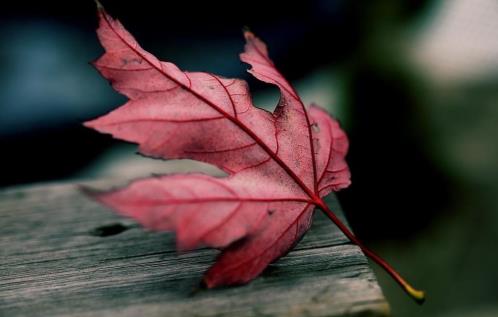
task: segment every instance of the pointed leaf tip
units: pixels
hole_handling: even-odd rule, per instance
[[[255,36],[254,33],[251,32],[248,28],[244,28],[243,33],[244,35],[244,39],[245,37],[246,41],[250,41],[254,40]]]
[[[95,0],[95,2],[97,9],[99,12],[104,11],[105,11],[104,7],[103,6],[100,2],[99,0]]]

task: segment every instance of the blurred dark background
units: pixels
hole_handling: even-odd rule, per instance
[[[395,316],[498,316],[498,258],[495,245],[498,235],[498,3],[494,0],[442,0],[408,1],[382,0],[372,1],[320,0],[293,2],[249,1],[142,1],[138,2],[102,1],[108,12],[121,20],[147,50],[164,60],[173,61],[183,69],[205,71],[248,80],[258,105],[270,106],[276,102],[276,91],[250,78],[236,56],[244,45],[240,30],[246,25],[268,43],[273,60],[289,80],[293,82],[307,103],[317,102],[339,118],[350,136],[351,146],[348,158],[352,172],[353,185],[338,195],[355,232],[417,285],[428,290],[428,303],[423,308],[415,307],[383,272],[378,272],[382,287],[391,303]],[[88,1],[44,2],[17,1],[4,3],[0,12],[0,132],[2,187],[39,182],[126,176],[135,177],[167,171],[171,166],[135,156],[133,147],[84,128],[81,123],[115,108],[124,101],[88,63],[102,53],[95,35],[96,21],[94,2]]]

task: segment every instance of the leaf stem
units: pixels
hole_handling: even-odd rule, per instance
[[[350,241],[357,245],[363,252],[366,255],[373,261],[377,263],[381,267],[398,283],[407,294],[419,304],[422,304],[425,300],[425,295],[424,291],[418,290],[411,286],[406,280],[402,278],[400,274],[390,266],[387,262],[364,245],[344,224],[329,208],[323,200],[319,200],[321,201],[316,205],[331,219]]]

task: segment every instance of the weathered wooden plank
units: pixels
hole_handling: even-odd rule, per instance
[[[171,234],[145,231],[131,221],[119,217],[82,194],[74,184],[62,184],[8,189],[0,192],[0,315],[11,316],[250,316],[387,316],[389,308],[365,257],[356,246],[351,245],[330,221],[318,214],[311,230],[293,251],[275,263],[259,278],[245,286],[193,292],[203,273],[213,261],[217,251],[205,249],[180,254],[175,251],[174,240]],[[123,224],[126,230],[114,235],[100,236],[107,230],[95,228],[113,224]],[[329,202],[333,209],[342,216],[338,202],[333,197]]]

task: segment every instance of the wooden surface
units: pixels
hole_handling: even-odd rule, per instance
[[[148,232],[133,224],[131,220],[123,219],[81,194],[77,185],[61,184],[6,189],[0,192],[0,316],[252,316],[388,316],[389,308],[365,257],[356,246],[351,245],[332,223],[317,212],[313,227],[293,251],[270,266],[263,275],[248,285],[221,289],[194,291],[203,273],[213,261],[217,251],[206,249],[180,254],[176,253],[172,234]],[[343,217],[337,202],[333,197],[329,202],[333,210]]]

